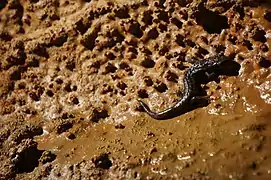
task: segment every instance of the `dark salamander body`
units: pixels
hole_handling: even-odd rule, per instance
[[[163,120],[175,117],[180,112],[186,111],[187,107],[190,106],[192,100],[197,98],[198,88],[196,80],[196,77],[198,74],[203,72],[207,74],[212,74],[215,70],[219,69],[221,65],[223,62],[231,60],[232,58],[223,55],[219,55],[203,60],[202,60],[194,64],[185,72],[183,81],[184,85],[183,96],[176,104],[169,108],[160,112],[155,112],[151,111],[147,104],[140,100],[138,100],[140,104],[143,108],[145,112],[151,116],[153,118],[159,120]]]

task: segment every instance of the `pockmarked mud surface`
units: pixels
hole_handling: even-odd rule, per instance
[[[63,0],[1,0],[0,5],[0,179],[215,179],[233,179],[237,180],[264,179],[271,179],[271,49],[271,3],[267,0],[193,0],[135,0],[131,1]],[[238,71],[232,75],[221,75],[215,80],[201,86],[210,103],[168,120],[159,121],[153,119],[143,112],[136,99],[141,99],[154,111],[160,111],[170,107],[182,97],[184,72],[195,63],[220,53],[232,57],[237,66],[228,64],[225,72]]]

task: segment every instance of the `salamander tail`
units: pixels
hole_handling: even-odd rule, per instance
[[[143,108],[146,113],[153,118],[157,120],[163,120],[167,119],[168,114],[167,116],[166,113],[158,113],[151,111],[147,104],[140,100],[138,100],[138,101]]]

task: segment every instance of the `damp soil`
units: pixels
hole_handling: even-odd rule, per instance
[[[271,49],[271,3],[267,0],[221,0],[154,0],[113,1],[87,0],[9,0],[2,0],[0,4],[0,179],[215,179],[229,179],[242,180],[271,178]],[[160,121],[153,119],[143,112],[136,99],[141,99],[154,111],[161,111],[173,105],[182,97],[184,72],[195,63],[218,54],[223,54],[232,57],[234,63],[225,65],[225,72],[215,80],[202,84],[202,90],[209,99],[208,103],[171,119]]]

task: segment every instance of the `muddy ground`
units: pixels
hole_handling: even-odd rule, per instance
[[[271,179],[271,46],[271,5],[269,0],[155,0],[112,1],[82,0],[0,0],[0,175],[0,179],[215,179]],[[171,106],[182,97],[184,72],[194,63],[220,53],[232,57],[235,63],[227,66],[227,72],[233,69],[238,73],[219,76],[217,80],[202,85],[203,90],[209,98],[210,103],[168,120],[162,121],[154,120],[142,111],[137,99],[141,99],[149,105],[152,110],[159,111]]]

